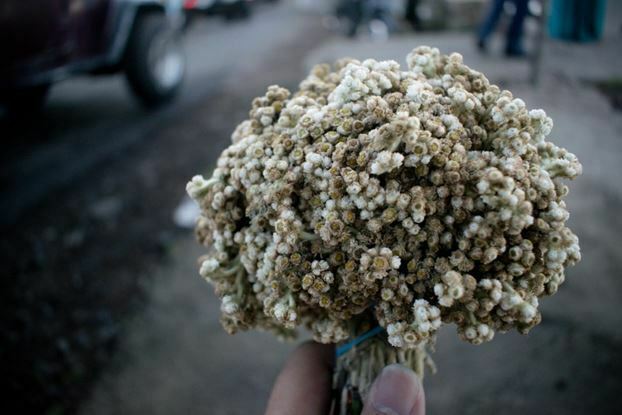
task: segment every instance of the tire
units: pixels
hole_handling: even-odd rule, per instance
[[[124,65],[127,80],[132,91],[145,107],[152,108],[161,106],[171,101],[177,94],[183,82],[185,71],[185,59],[181,43],[181,34],[169,25],[164,15],[160,13],[151,13],[138,16],[127,46]]]
[[[20,118],[40,114],[46,102],[51,84],[43,84],[35,86],[25,87],[0,92],[1,97],[0,101],[4,106],[9,117],[14,118]]]

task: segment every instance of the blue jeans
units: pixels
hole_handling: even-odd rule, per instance
[[[516,11],[512,19],[510,26],[506,35],[506,52],[513,53],[518,53],[522,52],[522,45],[523,25],[528,9],[528,0],[512,0],[515,5]],[[505,0],[493,0],[489,11],[485,20],[480,28],[477,39],[481,42],[485,42],[490,35],[495,29],[502,12]]]

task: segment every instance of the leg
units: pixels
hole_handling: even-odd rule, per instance
[[[514,0],[516,10],[507,34],[506,54],[512,56],[520,56],[524,54],[522,46],[522,38],[524,21],[528,11],[528,0]]]
[[[503,10],[504,0],[492,0],[491,6],[485,19],[483,23],[480,28],[478,35],[478,42],[482,45],[484,44],[489,36],[494,30],[500,17]]]
[[[350,26],[348,30],[348,37],[356,37],[358,27],[361,23],[362,17],[362,10],[363,6],[362,4],[363,0],[348,0],[349,6],[349,20]]]
[[[418,0],[407,0],[406,4],[406,8],[405,19],[416,29],[420,26],[420,21],[417,12],[417,6]]]

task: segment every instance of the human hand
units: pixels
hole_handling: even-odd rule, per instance
[[[334,347],[330,345],[322,345],[317,343],[309,342],[298,347],[290,357],[279,375],[274,385],[266,411],[266,415],[324,415],[328,414],[331,399],[332,373],[334,362]],[[400,365],[391,365],[384,368],[373,384],[361,415],[425,415],[425,398],[422,384],[414,372]]]

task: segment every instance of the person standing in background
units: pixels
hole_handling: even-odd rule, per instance
[[[506,34],[506,41],[505,52],[506,56],[517,57],[524,56],[525,52],[522,46],[523,28],[524,21],[528,11],[528,0],[512,0],[515,6],[515,12]],[[487,48],[487,41],[489,37],[494,31],[501,15],[503,11],[504,5],[506,0],[492,0],[488,13],[483,23],[480,28],[477,39],[478,48],[484,53]]]

